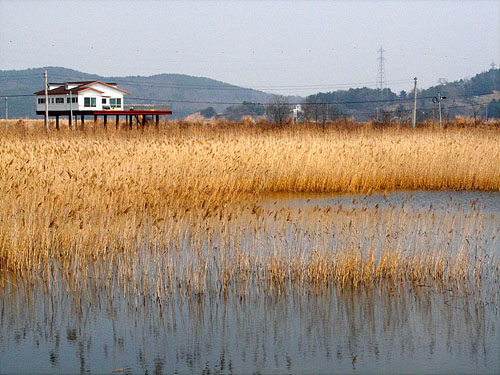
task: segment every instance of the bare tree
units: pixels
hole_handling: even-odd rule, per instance
[[[267,106],[266,111],[267,117],[272,121],[279,124],[283,124],[287,119],[291,112],[290,105],[287,98],[279,95],[275,95],[271,103]]]
[[[305,116],[308,120],[316,122],[322,122],[322,123],[326,122],[327,118],[327,104],[322,102],[308,102],[304,104],[304,106]]]
[[[316,98],[312,99],[308,98],[308,100],[303,105],[305,117],[308,121],[312,121],[316,123],[321,123],[324,130],[325,129],[327,121],[335,121],[344,116],[344,114],[342,110],[336,106],[326,101]]]
[[[476,100],[471,98],[465,101],[470,105],[472,111],[474,122],[476,123],[479,121],[478,116],[481,108],[481,104],[476,101]]]

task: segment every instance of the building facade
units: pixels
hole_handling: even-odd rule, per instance
[[[74,128],[74,121],[80,119],[81,129],[83,129],[86,117],[94,117],[94,126],[96,126],[98,117],[102,116],[104,127],[107,127],[108,119],[113,118],[118,129],[121,116],[125,116],[126,126],[131,129],[135,118],[136,127],[147,125],[148,118],[154,119],[157,126],[159,126],[160,116],[172,115],[172,111],[168,105],[151,105],[147,104],[131,105],[124,109],[124,96],[130,93],[117,87],[116,83],[106,83],[99,81],[86,81],[84,82],[50,83],[47,88],[47,109],[45,99],[45,90],[36,92],[36,114],[46,116],[46,126],[48,132],[48,117],[55,117],[55,128],[59,130],[59,118],[67,116],[70,128]]]
[[[51,115],[73,111],[77,113],[88,111],[111,110],[123,110],[123,96],[131,93],[117,87],[115,83],[106,83],[98,81],[87,81],[83,82],[52,83],[48,84],[48,109]],[[35,93],[37,97],[36,110],[38,114],[42,114],[45,110],[45,89]]]

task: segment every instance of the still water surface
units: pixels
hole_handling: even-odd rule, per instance
[[[489,280],[486,292],[473,286],[383,284],[355,290],[332,286],[317,291],[292,286],[285,291],[270,292],[257,286],[244,296],[233,293],[224,296],[209,292],[204,295],[172,295],[161,306],[149,298],[138,296],[133,300],[116,290],[86,289],[84,294],[75,293],[62,281],[57,286],[15,284],[11,279],[0,291],[0,374],[110,374],[114,373],[161,374],[220,373],[224,374],[395,373],[421,374],[452,373],[458,374],[479,373],[499,374],[500,368],[500,314],[498,278]],[[500,193],[445,192],[414,192],[359,196],[321,197],[282,197],[264,202],[263,206],[301,208],[330,206],[336,211],[341,205],[343,212],[377,212],[377,218],[384,219],[384,211],[417,223],[423,213],[454,218],[448,225],[460,227],[449,243],[458,249],[475,246],[493,258],[500,252]],[[314,243],[309,232],[305,234],[296,229],[303,238],[299,246],[308,246]],[[410,230],[403,243],[414,241],[419,232]],[[426,236],[445,236],[440,230],[424,232]],[[272,246],[272,233],[267,233],[265,246]],[[467,228],[471,214],[474,218],[475,228]],[[376,225],[377,231],[384,231],[384,221]],[[334,241],[344,241],[337,233]]]

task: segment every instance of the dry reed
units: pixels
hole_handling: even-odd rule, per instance
[[[402,127],[377,129],[368,125],[349,130],[336,125],[325,130],[303,126],[276,129],[270,124],[247,121],[241,125],[224,122],[199,123],[171,122],[164,128],[133,131],[87,128],[84,132],[65,129],[49,136],[27,122],[0,132],[0,268],[31,282],[64,278],[77,290],[89,279],[99,280],[107,288],[120,288],[124,294],[146,293],[158,299],[174,291],[192,294],[209,292],[225,293],[232,288],[245,289],[263,283],[268,290],[283,290],[288,285],[366,285],[385,280],[425,283],[430,280],[457,281],[481,278],[487,268],[498,278],[498,259],[471,258],[467,249],[457,255],[450,244],[412,244],[392,239],[395,233],[391,228],[381,232],[374,221],[381,213],[347,215],[324,208],[308,213],[284,209],[270,212],[258,204],[265,197],[278,193],[366,193],[395,190],[500,190],[500,136],[496,127],[452,128],[444,129],[426,128],[413,131]],[[453,221],[449,218],[438,221],[431,215],[411,230],[424,231],[432,225],[445,226]],[[402,233],[415,218],[407,217],[401,222],[390,213],[384,217],[387,227],[400,226]],[[478,218],[468,218],[468,225],[476,225]],[[343,237],[341,242],[332,241],[332,235]]]

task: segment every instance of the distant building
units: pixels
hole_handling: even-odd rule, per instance
[[[292,120],[295,124],[295,122],[303,121],[304,113],[304,112],[301,105],[299,104],[297,104],[292,110]]]
[[[75,112],[85,111],[108,110],[123,110],[123,96],[130,93],[117,87],[115,83],[106,83],[98,81],[88,81],[84,82],[48,83],[48,109],[52,116],[58,112],[62,112],[66,113],[71,110]],[[44,115],[45,107],[45,91],[42,90],[35,93],[37,96],[37,114]]]

